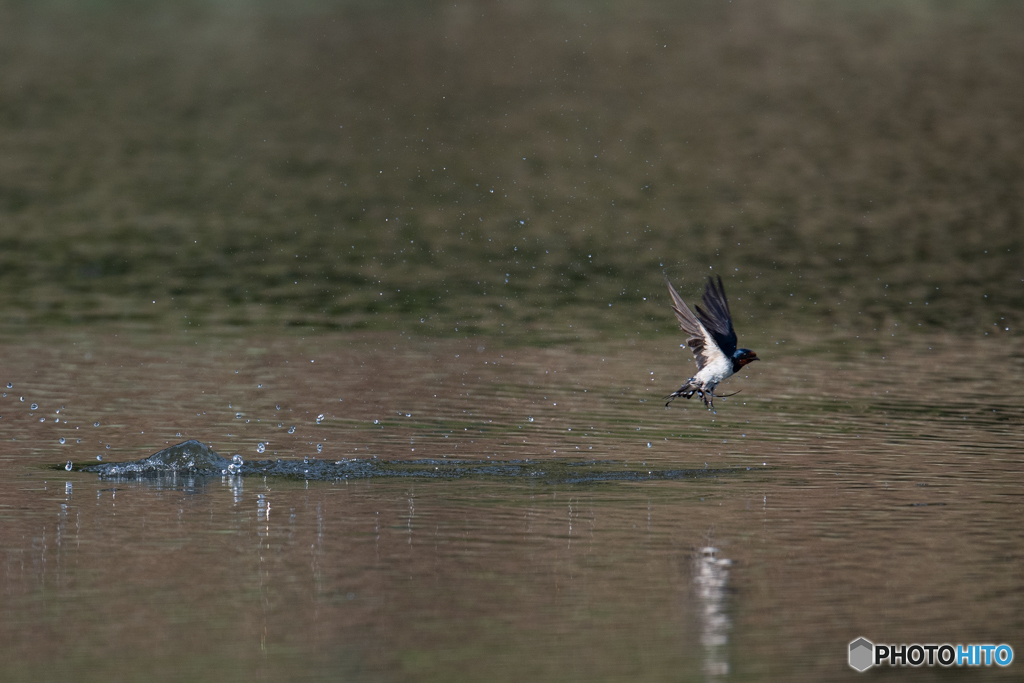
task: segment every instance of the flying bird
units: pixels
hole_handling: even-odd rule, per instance
[[[687,344],[694,353],[698,372],[686,381],[683,386],[667,397],[666,407],[677,397],[690,398],[696,393],[709,409],[713,409],[714,391],[718,384],[738,371],[744,366],[759,359],[752,350],[737,347],[737,336],[734,330],[727,300],[720,275],[716,281],[709,276],[702,299],[703,307],[696,305],[696,316],[691,312],[667,278],[666,282],[673,302],[673,310],[682,330],[688,334]]]

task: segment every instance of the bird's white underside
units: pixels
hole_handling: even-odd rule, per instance
[[[712,391],[719,383],[733,374],[733,361],[724,354],[712,336],[702,324],[698,323],[704,340],[704,348],[699,352],[704,358],[704,365],[693,377],[691,381],[700,384],[705,390]]]

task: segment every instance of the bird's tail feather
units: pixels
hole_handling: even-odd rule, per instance
[[[675,398],[682,397],[689,399],[696,393],[700,391],[699,385],[690,380],[677,390],[665,397],[667,407]]]
[[[675,398],[682,397],[689,399],[696,393],[707,408],[713,410],[714,406],[713,402],[716,397],[713,387],[709,389],[694,381],[694,378],[690,378],[682,387],[666,397],[666,407],[668,407]],[[736,395],[730,394],[726,396]]]

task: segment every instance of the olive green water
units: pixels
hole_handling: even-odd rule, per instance
[[[461,3],[0,2],[0,651],[0,680],[97,680],[845,680],[859,676],[846,665],[846,644],[859,636],[886,643],[1005,643],[1022,650],[1022,307],[1023,12],[1011,3]],[[109,480],[54,464],[136,461],[189,438],[245,460],[374,461],[405,475],[449,459],[477,463],[471,477],[386,476],[324,482],[262,476]],[[722,273],[742,343],[763,358],[726,383],[714,414],[686,400],[662,404],[694,368],[667,304],[666,273],[690,302],[709,273]],[[928,667],[889,672],[917,680],[942,680],[953,672]],[[1017,663],[975,674],[1018,679]]]

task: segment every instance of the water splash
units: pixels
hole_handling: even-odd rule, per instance
[[[320,461],[316,458],[263,460],[246,461],[238,454],[227,460],[202,443],[190,440],[166,449],[140,461],[91,465],[79,468],[83,471],[98,473],[102,478],[141,478],[183,474],[194,476],[277,476],[326,481],[375,478],[416,477],[433,479],[496,478],[514,478],[561,484],[583,484],[620,481],[695,480],[753,474],[744,467],[716,469],[659,469],[616,461],[592,460],[581,461],[557,460],[491,460],[485,461],[446,459],[431,459],[410,461],[356,458]]]

